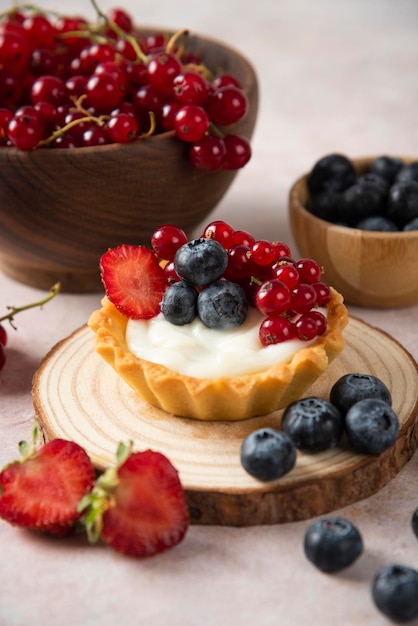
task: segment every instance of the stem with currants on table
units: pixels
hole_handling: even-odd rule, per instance
[[[41,307],[55,297],[60,290],[61,285],[58,281],[50,290],[47,296],[35,302],[24,305],[18,307],[14,306],[7,306],[8,313],[0,317],[0,371],[3,367],[6,359],[4,349],[7,342],[7,332],[2,322],[8,321],[12,327],[16,330],[16,326],[14,324],[14,317],[19,313],[28,310],[32,308]]]

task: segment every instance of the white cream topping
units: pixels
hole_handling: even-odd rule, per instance
[[[259,327],[263,317],[256,309],[251,307],[243,324],[236,329],[220,330],[209,329],[197,318],[190,323],[183,326],[178,326],[166,321],[161,313],[150,320],[128,320],[126,332],[126,342],[130,352],[145,360],[163,365],[170,369],[182,374],[199,378],[218,378],[224,376],[231,376],[253,374],[266,369],[277,363],[289,361],[297,351],[312,344],[315,340],[310,341],[292,340],[281,343],[263,347],[259,339]],[[325,315],[327,310],[320,309]]]

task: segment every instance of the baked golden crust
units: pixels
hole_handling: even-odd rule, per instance
[[[332,297],[328,307],[328,331],[314,343],[298,351],[289,362],[277,364],[259,373],[214,379],[196,378],[175,372],[162,365],[153,363],[140,358],[131,353],[126,346],[125,335],[128,318],[119,312],[105,296],[102,301],[102,308],[92,313],[88,322],[89,327],[95,332],[95,350],[145,401],[172,414],[201,420],[234,421],[266,414],[286,406],[300,397],[327,368],[330,363],[342,350],[345,344],[343,331],[348,322],[348,314],[341,295],[332,288]]]

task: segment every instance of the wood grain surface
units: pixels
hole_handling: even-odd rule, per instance
[[[252,431],[263,426],[280,426],[281,412],[237,422],[205,422],[177,417],[147,405],[94,351],[92,330],[82,327],[52,349],[34,376],[33,385],[34,409],[46,439],[61,437],[73,440],[84,446],[98,469],[104,469],[113,463],[118,442],[132,440],[136,449],[156,449],[167,455],[179,471],[189,504],[191,519],[194,523],[242,526],[288,522],[320,515],[366,497],[377,491],[399,472],[418,446],[417,412],[418,371],[416,363],[400,344],[383,332],[351,317],[346,331],[347,347],[305,395],[328,396],[331,385],[343,374],[351,372],[371,373],[381,378],[391,390],[394,408],[400,420],[400,434],[394,447],[377,457],[356,454],[344,439],[339,447],[317,454],[298,453],[296,465],[288,475],[270,483],[261,483],[246,473],[240,464],[239,453],[243,438]]]

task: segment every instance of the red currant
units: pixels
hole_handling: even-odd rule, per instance
[[[113,75],[107,72],[104,72],[100,74],[93,74],[87,82],[86,87],[86,92],[88,105],[93,107],[98,111],[105,112],[109,112],[120,104],[124,97],[124,92],[123,87]]]
[[[0,326],[0,345],[2,346],[6,346],[8,337],[7,334],[7,332],[5,328],[1,323]]]
[[[232,237],[234,233],[234,228],[228,223],[222,220],[217,220],[208,224],[204,229],[202,237],[217,240],[227,251],[230,247]]]
[[[117,53],[113,43],[93,43],[90,47],[86,49],[86,55],[91,61],[94,68],[101,63],[115,60]]]
[[[276,259],[286,258],[289,259],[291,258],[291,251],[288,245],[283,242],[277,241],[275,241],[271,243],[275,247],[276,253]]]
[[[164,276],[166,284],[170,285],[181,280],[174,268],[174,263],[175,262],[171,261],[164,266]]]
[[[226,153],[222,166],[223,170],[230,170],[234,171],[243,167],[247,164],[251,157],[251,148],[249,143],[245,138],[234,135],[228,135],[224,137]]]
[[[165,103],[164,96],[151,85],[147,84],[140,87],[137,91],[132,94],[132,98],[133,104],[141,110],[141,111],[158,113],[162,108]]]
[[[31,53],[31,48],[26,38],[18,32],[4,32],[0,34],[0,66],[4,67],[13,68],[13,72],[18,72],[27,66]]]
[[[300,283],[292,292],[292,298],[291,307],[294,312],[302,314],[309,312],[316,303],[316,294],[315,290],[311,285],[304,283]]]
[[[255,299],[256,308],[265,315],[279,315],[285,313],[291,304],[291,292],[288,286],[278,279],[273,279],[262,283],[262,284],[257,292]]]
[[[109,143],[109,138],[107,132],[105,128],[101,126],[92,124],[92,126],[83,133],[82,142],[82,147],[92,147],[101,145],[105,145]]]
[[[26,33],[26,36],[32,48],[55,49],[55,41],[54,36],[56,31],[49,20],[43,15],[38,13],[26,17],[23,23],[23,27]]]
[[[305,314],[305,317],[308,316],[315,321],[315,322],[317,326],[317,335],[319,336],[324,335],[327,329],[327,318],[321,312],[316,310],[312,310],[307,314]]]
[[[57,106],[62,104],[68,99],[68,95],[65,84],[61,79],[55,76],[44,75],[36,79],[32,86],[30,96],[33,105],[40,102],[48,102]]]
[[[241,84],[236,77],[230,74],[219,74],[212,82],[212,87],[215,89],[219,89],[227,86],[232,85],[238,88],[241,88]]]
[[[213,172],[218,170],[221,168],[226,152],[224,143],[222,139],[211,135],[205,135],[199,140],[193,143],[190,148],[189,155],[191,163],[200,171]]]
[[[181,104],[186,105],[190,104],[199,106],[203,106],[206,102],[209,94],[209,86],[206,80],[202,75],[195,71],[190,70],[177,75],[174,79],[173,84],[173,91],[175,100]]]
[[[261,322],[259,330],[259,336],[261,343],[264,347],[271,345],[284,342],[295,338],[296,334],[294,326],[289,319],[285,317],[276,315],[277,316],[268,316]]]
[[[314,339],[317,335],[317,329],[318,331],[317,322],[309,314],[305,314],[300,316],[297,321],[295,321],[294,325],[296,333],[299,339],[308,341]]]
[[[276,252],[274,247],[272,243],[266,240],[258,240],[253,244],[252,249],[252,254],[253,260],[256,265],[265,266],[271,265],[276,258]]]
[[[285,261],[277,261],[273,266],[272,271],[273,277],[278,279],[285,283],[292,291],[298,284],[299,282],[299,274],[297,270],[292,263]]]
[[[176,114],[181,107],[180,103],[172,101],[174,102],[167,102],[162,105],[161,110],[159,116],[159,122],[161,126],[164,131],[169,131],[173,130],[174,126],[174,119]]]
[[[248,231],[242,230],[235,230],[232,236],[231,243],[231,247],[238,245],[242,245],[246,246],[251,249],[255,242],[254,237]]]
[[[172,261],[178,249],[187,242],[187,236],[183,230],[174,225],[166,224],[155,230],[151,237],[151,245],[156,255],[161,259],[169,261]]]
[[[75,139],[81,140],[84,133],[92,127],[92,122],[87,120],[85,114],[80,111],[74,110],[67,113],[64,119],[64,127],[71,124],[72,126],[69,132]],[[79,120],[85,120],[83,121],[77,121]]]
[[[248,108],[248,100],[243,90],[232,85],[228,85],[217,90],[209,96],[207,103],[207,109],[210,117],[213,122],[221,126],[227,126],[237,122],[246,115]]]
[[[22,150],[31,150],[35,148],[42,138],[42,127],[39,120],[29,116],[15,116],[9,123],[7,131],[8,138],[15,147]]]
[[[3,345],[0,344],[0,370],[3,369],[4,365],[5,365],[6,359],[5,351]]]
[[[249,247],[242,244],[230,247],[228,251],[228,266],[226,272],[227,277],[231,280],[252,276],[251,275],[253,267],[251,251]]]
[[[153,55],[149,61],[147,68],[147,77],[150,85],[151,85],[160,92],[165,93],[172,93],[174,79],[181,71],[181,62],[175,54],[164,51]]]
[[[89,78],[83,75],[75,75],[70,77],[66,80],[65,85],[69,97],[74,97],[77,99],[84,95],[86,89],[86,85]]]
[[[174,130],[178,138],[187,142],[195,142],[200,140],[207,133],[209,126],[209,119],[206,111],[202,107],[191,105],[184,105],[176,114],[174,120]]]
[[[110,21],[115,23],[122,30],[127,33],[131,33],[133,29],[133,22],[131,16],[124,10],[120,8],[113,8],[108,11],[107,16]]]
[[[314,260],[309,258],[302,258],[296,262],[295,266],[299,273],[301,283],[302,282],[311,284],[320,281],[321,276],[322,272],[321,268],[318,263]]]
[[[110,139],[115,143],[127,143],[133,140],[137,136],[138,130],[138,124],[134,116],[128,113],[120,113],[110,117],[107,123],[107,133]]]
[[[317,305],[320,307],[326,306],[331,299],[331,291],[328,285],[321,281],[311,284],[316,293]]]

